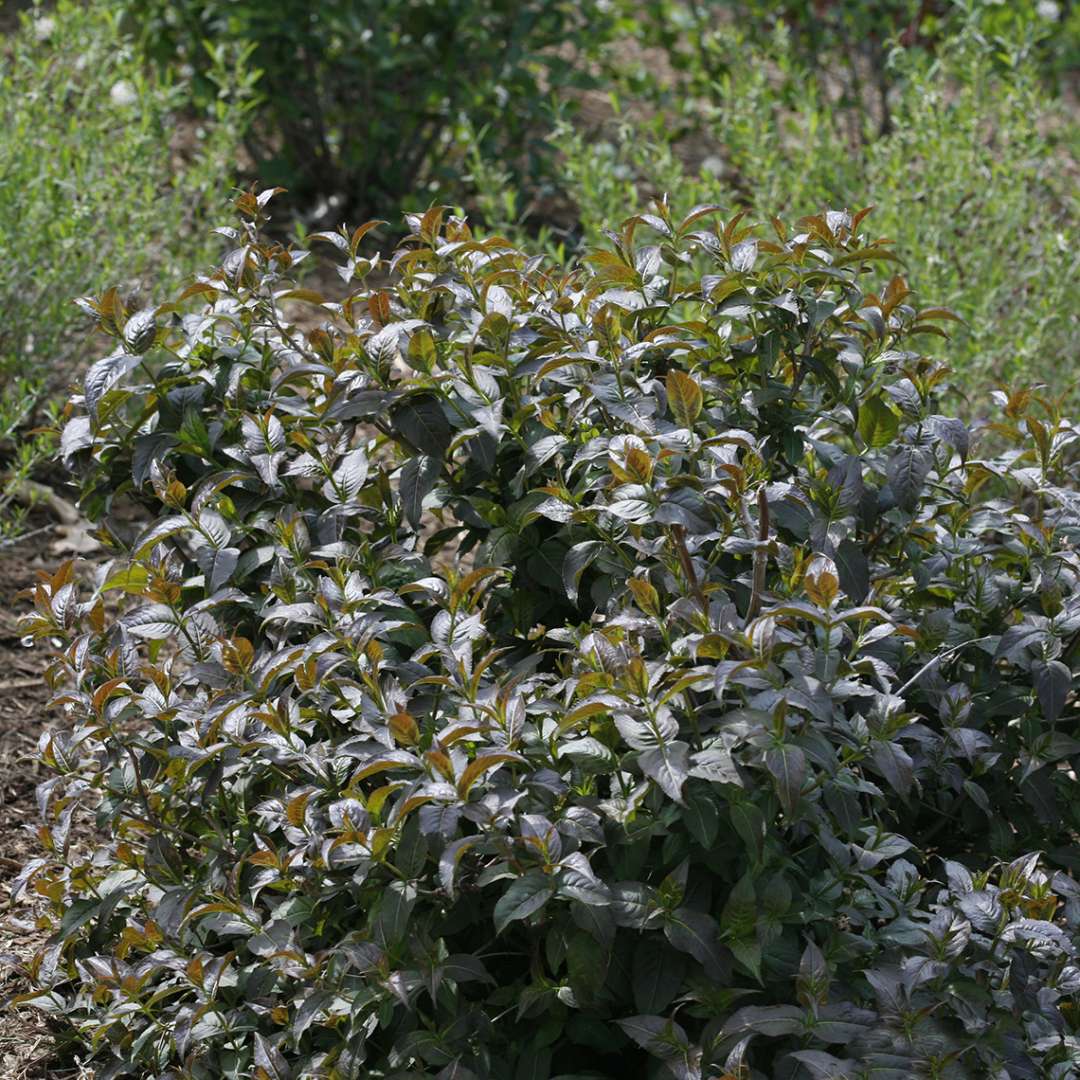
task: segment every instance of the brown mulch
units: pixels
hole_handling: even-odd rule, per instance
[[[33,918],[27,907],[10,908],[10,886],[22,865],[37,854],[35,787],[47,774],[35,758],[39,735],[55,720],[45,709],[50,693],[41,676],[48,661],[46,648],[28,648],[21,644],[18,624],[19,615],[29,609],[29,603],[17,594],[36,583],[38,570],[51,569],[66,557],[51,550],[57,529],[48,523],[34,522],[32,535],[15,544],[0,547],[0,839],[0,1077],[4,1080],[91,1080],[89,1071],[59,1065],[51,1033],[39,1014],[8,1005],[10,997],[27,989],[18,965],[29,959],[44,940],[44,935],[25,927]]]

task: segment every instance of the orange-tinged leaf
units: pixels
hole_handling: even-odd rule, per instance
[[[403,781],[395,781],[386,784],[377,789],[368,796],[365,806],[369,814],[374,818],[378,818],[387,799],[396,791],[405,786]]]
[[[276,299],[281,300],[296,300],[303,301],[318,305],[322,305],[326,302],[326,298],[321,294],[314,290],[306,288],[296,288],[287,290],[277,294]]]
[[[414,718],[408,713],[403,710],[394,714],[389,718],[388,725],[392,737],[400,744],[410,746],[416,745],[419,741],[420,735],[418,726]]]
[[[457,785],[459,797],[465,798],[476,779],[485,772],[507,762],[519,762],[524,760],[521,755],[513,752],[494,752],[496,753],[481,754],[468,765],[462,773]]]
[[[686,428],[691,428],[702,410],[703,396],[699,385],[693,377],[676,369],[668,373],[665,383],[670,411],[680,425]]]
[[[627,450],[625,460],[626,470],[634,481],[647,484],[651,479],[654,463],[650,454],[639,447],[632,446]]]
[[[388,755],[393,754],[401,756],[385,757],[366,765],[357,770],[353,775],[351,781],[354,784],[372,775],[394,768],[411,767],[416,765],[416,759],[402,751],[387,751]]]
[[[388,828],[376,828],[371,836],[370,847],[372,857],[377,860],[390,848],[394,837],[395,829],[386,827]]]
[[[830,608],[837,595],[839,590],[839,579],[835,565],[831,559],[824,555],[817,555],[811,562],[804,575],[803,586],[808,596],[821,608]]]
[[[440,749],[436,748],[432,748],[424,754],[424,760],[437,771],[447,780],[453,781],[454,777],[452,764],[448,755]]]
[[[302,792],[289,801],[286,808],[286,817],[289,823],[298,828],[304,828],[306,823],[306,808],[311,796],[312,792]]]
[[[944,320],[960,322],[964,322],[962,317],[950,309],[942,307],[931,307],[922,309],[917,312],[917,317],[920,321],[925,320]]]
[[[433,206],[424,213],[420,225],[420,236],[429,243],[434,243],[440,230],[446,207],[440,206]]]
[[[355,229],[352,234],[349,243],[350,251],[354,256],[360,242],[369,231],[378,226],[387,223],[380,220],[371,220],[362,224]]]
[[[647,614],[657,617],[660,609],[658,593],[654,586],[643,578],[631,578],[626,582],[639,607]]]
[[[391,315],[390,296],[384,290],[371,295],[368,299],[369,312],[376,323],[381,327],[390,321]]]
[[[561,734],[585,720],[589,719],[594,716],[610,712],[611,704],[600,701],[586,701],[565,715],[558,725],[558,732]]]

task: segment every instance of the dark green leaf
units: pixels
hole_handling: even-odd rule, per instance
[[[419,527],[423,514],[423,501],[437,483],[441,469],[441,459],[424,454],[420,454],[409,459],[402,468],[399,484],[399,491],[406,520],[415,528]]]
[[[551,878],[539,871],[531,871],[514,881],[494,906],[494,920],[496,932],[501,934],[511,922],[525,919],[540,910],[554,893],[555,883]]]
[[[420,395],[408,398],[397,407],[392,414],[394,430],[414,448],[422,453],[441,460],[449,447],[451,439],[451,430],[438,398]]]

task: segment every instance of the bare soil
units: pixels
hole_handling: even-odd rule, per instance
[[[47,774],[35,758],[39,735],[54,721],[46,707],[50,693],[42,678],[48,659],[46,648],[29,649],[21,644],[17,620],[31,605],[18,594],[37,583],[37,570],[50,569],[65,557],[51,552],[50,545],[57,526],[38,520],[31,527],[34,533],[16,544],[0,548],[0,1079],[5,1080],[91,1080],[91,1072],[62,1065],[51,1033],[36,1012],[11,1006],[9,998],[27,989],[21,967],[42,943],[45,936],[32,928],[34,911],[23,905],[12,908],[9,887],[23,865],[38,853],[35,787]]]

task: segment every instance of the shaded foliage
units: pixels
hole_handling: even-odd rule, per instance
[[[248,140],[260,181],[288,183],[295,195],[332,196],[366,213],[398,207],[402,198],[455,188],[462,124],[478,134],[484,152],[533,177],[543,169],[535,157],[552,153],[541,138],[547,94],[588,83],[588,61],[611,35],[616,21],[610,5],[596,0],[343,0],[297,5],[289,0],[187,0],[183,2],[115,0],[148,56],[166,71],[183,62],[194,69],[198,94],[212,102],[218,93],[206,41],[246,48],[250,63],[260,70],[261,108]]]
[[[626,222],[582,268],[564,272],[435,210],[408,219],[410,234],[388,261],[365,256],[368,227],[311,238],[331,245],[354,292],[338,305],[289,281],[304,252],[260,239],[268,193],[242,196],[224,263],[163,307],[127,314],[113,292],[83,302],[115,348],[91,368],[62,435],[63,455],[81,480],[84,507],[117,555],[84,590],[67,565],[39,585],[27,634],[60,643],[50,676],[69,720],[41,746],[56,775],[40,791],[45,851],[21,883],[49,901],[51,940],[34,961],[32,1004],[60,1015],[97,1054],[102,1076],[227,1077],[1067,1077],[1076,1071],[1080,920],[1072,663],[1080,631],[1072,424],[1026,390],[1002,395],[991,432],[970,430],[934,405],[946,372],[917,348],[952,313],[919,304],[860,214],[833,212],[757,228],[706,205],[675,221],[664,203]],[[92,812],[106,839],[90,852],[68,850],[72,817]],[[304,332],[290,315],[294,304],[314,305],[326,325]],[[131,502],[153,516],[143,529],[131,526]]]

